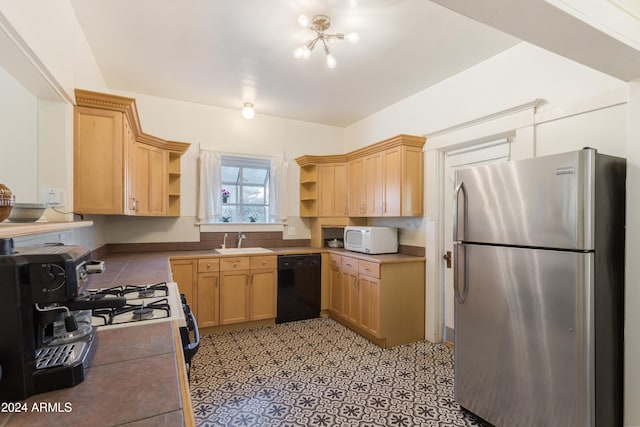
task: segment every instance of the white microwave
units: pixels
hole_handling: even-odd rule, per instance
[[[344,230],[344,248],[348,250],[370,254],[398,253],[398,230],[394,227],[353,226],[347,226]]]

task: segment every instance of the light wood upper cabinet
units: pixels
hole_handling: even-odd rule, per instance
[[[426,138],[406,135],[400,135],[343,155],[323,156],[303,156],[296,159],[301,169],[301,188],[300,192],[301,208],[301,216],[321,217],[344,216],[340,211],[342,200],[347,200],[346,215],[350,217],[413,216],[423,216],[423,186],[424,172],[422,148]],[[344,185],[344,172],[346,172],[347,185]],[[347,189],[346,198],[340,191]]]
[[[376,183],[375,197],[380,196],[380,210],[377,204],[378,199],[374,199],[376,203],[374,210],[367,210],[369,216],[389,216],[393,217],[406,216],[421,216],[423,212],[423,181],[424,177],[422,148],[401,145],[384,150],[381,154],[381,167],[378,174],[380,178]]]
[[[164,150],[145,144],[137,143],[135,153],[135,193],[136,215],[159,216],[164,216],[167,211],[167,174],[168,152]]]
[[[383,196],[385,181],[383,174],[383,153],[374,153],[364,158],[364,183],[365,189],[364,212],[363,216],[370,217],[381,216],[383,209]]]
[[[366,187],[364,163],[364,158],[359,158],[348,161],[348,216],[353,217],[365,216],[365,207]]]
[[[169,215],[176,216],[180,215],[180,157],[188,148],[189,144],[163,140],[141,132],[134,99],[112,95],[86,91],[76,89],[76,105],[74,113],[74,209],[80,213],[161,216]]]
[[[407,147],[402,147],[401,198],[402,196],[401,211],[401,216],[422,216],[424,211],[424,155],[421,147]]]
[[[331,163],[327,164],[320,164],[318,167],[318,183],[319,187],[318,216],[325,217],[335,217],[333,216],[343,217],[347,215],[347,190],[346,186],[347,178],[347,167],[346,163]]]
[[[127,214],[131,212],[127,203],[132,188],[125,172],[129,166],[128,153],[134,149],[128,145],[133,143],[131,128],[125,115],[121,112],[81,107],[76,107],[74,125],[74,209],[79,212],[101,214]]]

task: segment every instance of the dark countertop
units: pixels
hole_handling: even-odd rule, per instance
[[[173,322],[160,322],[146,325],[104,330],[97,333],[98,345],[93,361],[83,382],[73,387],[32,396],[25,401],[30,409],[36,403],[59,403],[62,408],[68,403],[72,409],[68,412],[50,412],[0,413],[0,426],[7,427],[27,426],[31,427],[56,425],[71,426],[89,425],[94,426],[162,426],[171,427],[184,425],[183,403],[179,381],[179,370],[184,368],[178,365],[179,361],[174,343]],[[190,408],[190,401],[185,405]]]
[[[169,258],[184,258],[182,259],[209,257],[233,257],[258,255],[262,256],[269,255],[316,253],[331,253],[348,256],[368,261],[380,263],[390,263],[424,261],[426,258],[402,254],[369,255],[340,249],[304,247],[285,247],[281,248],[273,248],[271,253],[223,255],[215,253],[214,250],[154,252],[139,252],[110,254],[102,258],[106,267],[104,273],[91,275],[90,288],[100,288],[123,285],[146,284],[172,280]]]

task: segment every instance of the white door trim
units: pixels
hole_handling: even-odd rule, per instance
[[[442,342],[444,334],[444,270],[442,257],[444,253],[444,207],[443,198],[445,181],[444,160],[447,151],[471,146],[502,138],[513,138],[514,144],[533,144],[532,138],[522,138],[527,141],[518,142],[516,129],[533,128],[535,109],[540,103],[540,99],[532,102],[495,113],[427,135],[425,147],[425,233],[425,254],[427,258],[425,276],[425,339],[431,342]],[[530,146],[526,151],[533,151]]]

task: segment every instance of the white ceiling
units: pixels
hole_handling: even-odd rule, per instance
[[[346,126],[406,97],[427,88],[516,44],[519,40],[426,0],[145,0],[70,0],[109,88],[240,110],[244,102],[254,102],[256,113],[331,125]],[[316,48],[308,61],[296,60],[292,51],[311,37],[311,32],[297,25],[297,16],[304,13],[308,15],[325,14],[332,18],[331,32],[359,32],[361,39],[356,46],[342,40],[331,49],[338,66],[332,70],[325,67],[323,50]]]
[[[640,16],[636,16],[635,9],[620,7],[627,4],[637,7],[640,0],[489,0],[478,1],[458,0],[431,0],[452,10],[526,41],[622,80],[629,81],[640,77]]]

